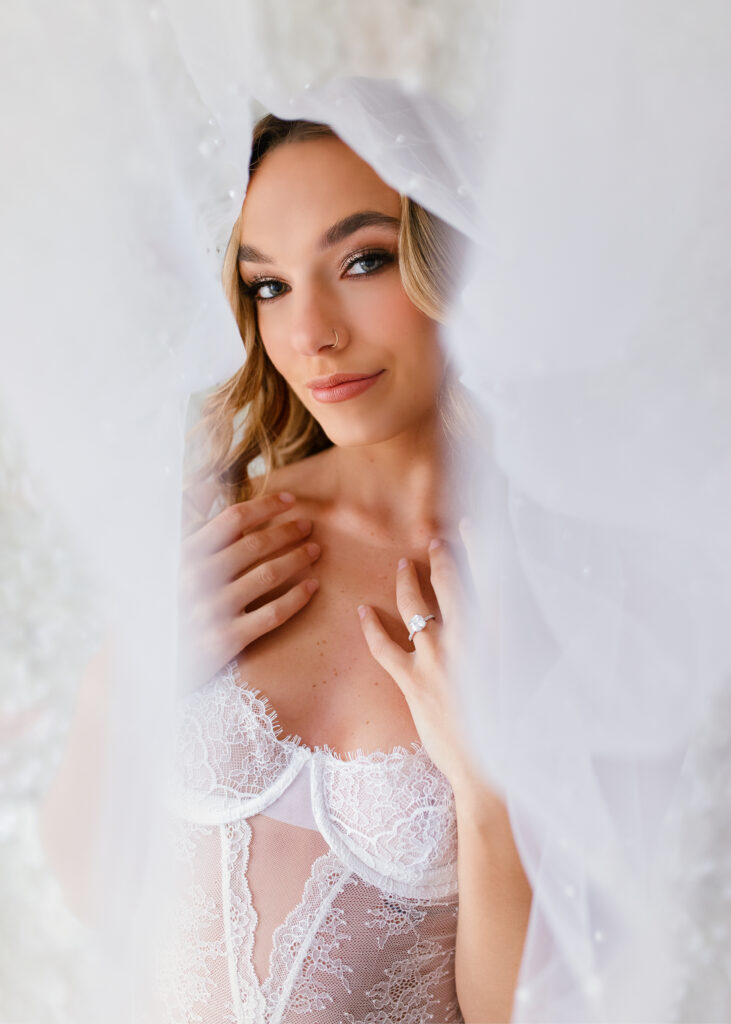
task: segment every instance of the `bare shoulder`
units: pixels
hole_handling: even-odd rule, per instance
[[[328,481],[332,479],[332,448],[323,451],[291,464],[272,470],[264,483],[263,478],[253,478],[253,498],[282,491],[291,491],[299,502],[319,506],[328,501]],[[227,502],[217,481],[210,476],[199,481],[195,480],[187,485],[182,492],[182,523],[184,537],[196,530],[215,514],[223,509]]]

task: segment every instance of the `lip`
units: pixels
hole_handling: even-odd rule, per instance
[[[324,377],[315,378],[307,382],[307,386],[316,400],[326,403],[342,401],[360,394],[372,386],[383,375],[384,370],[380,370],[373,374],[339,373]]]

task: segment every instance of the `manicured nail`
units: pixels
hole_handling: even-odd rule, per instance
[[[311,520],[302,518],[296,520],[296,524],[301,533],[305,534],[309,532],[311,528]]]
[[[280,501],[286,504],[292,504],[295,500],[294,495],[289,492],[283,491],[284,492],[279,492],[278,496]]]
[[[443,542],[440,538],[432,538],[429,544],[429,550],[432,550],[442,546]]]
[[[311,542],[306,545],[306,549],[309,556],[312,558],[316,557],[320,552],[320,547],[316,542]]]
[[[306,581],[306,588],[311,595],[315,593],[319,587],[319,581],[313,578]]]
[[[408,563],[407,559],[402,557],[399,561],[398,564],[398,570],[401,570],[407,567]]]
[[[367,607],[366,606],[361,604],[357,608],[359,616],[362,620],[365,616],[367,611]]]

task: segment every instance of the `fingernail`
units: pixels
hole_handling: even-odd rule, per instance
[[[296,524],[299,530],[304,534],[308,533],[311,528],[311,521],[308,519],[302,518],[296,520]]]
[[[319,588],[319,581],[315,578],[307,580],[306,584],[306,588],[311,595]]]
[[[398,564],[398,569],[401,570],[407,567],[408,563],[407,559],[402,557],[399,561]]]
[[[306,549],[309,556],[313,558],[320,553],[320,545],[314,542],[306,544]]]
[[[361,604],[357,608],[359,616],[362,620],[364,618],[366,614],[367,608],[366,606]]]
[[[472,520],[468,517],[464,517],[459,520],[458,527],[460,531],[469,531],[472,527]]]
[[[286,504],[292,504],[295,500],[294,495],[289,492],[283,491],[284,492],[279,492],[278,496],[280,501]]]
[[[432,550],[442,546],[443,542],[440,538],[432,538],[429,544],[429,550]]]

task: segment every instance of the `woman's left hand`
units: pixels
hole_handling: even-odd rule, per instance
[[[448,779],[454,788],[480,780],[480,774],[468,751],[458,713],[456,691],[448,676],[448,670],[463,641],[461,630],[464,590],[457,564],[446,543],[434,538],[429,545],[431,582],[438,604],[436,609],[429,608],[422,592],[413,562],[401,558],[396,576],[396,598],[398,610],[405,624],[414,616],[436,612],[438,618],[430,620],[413,638],[414,652],[408,653],[388,635],[376,611],[370,606],[359,606],[362,627],[369,650],[380,666],[393,678],[406,699],[422,744],[434,763]]]

